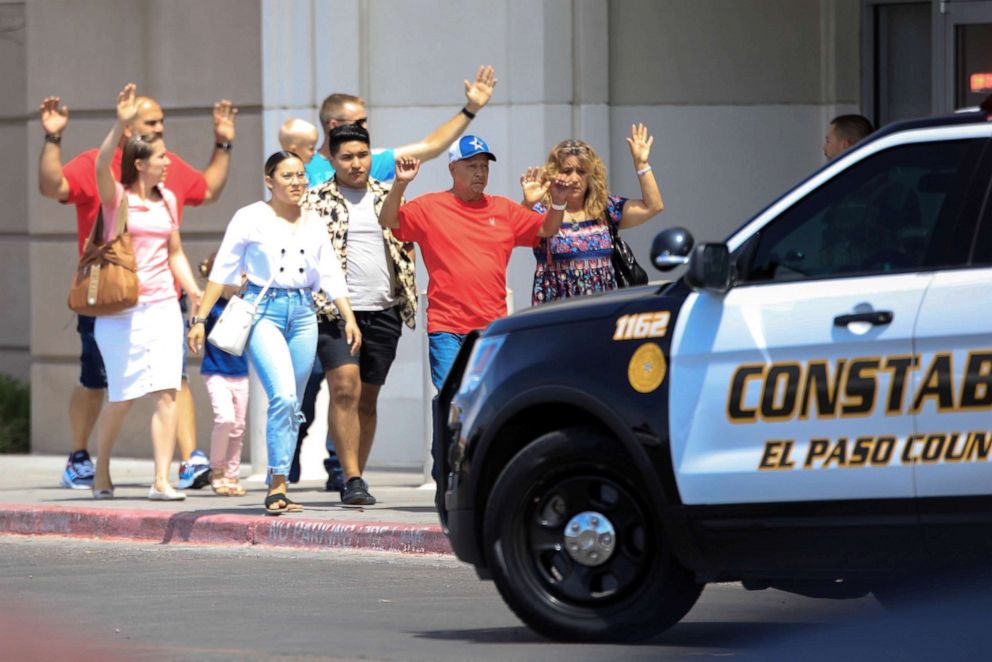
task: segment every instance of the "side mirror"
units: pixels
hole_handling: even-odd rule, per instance
[[[650,254],[652,263],[658,271],[668,271],[687,263],[689,254],[693,247],[694,239],[689,231],[680,227],[673,227],[665,230],[656,235],[653,241]]]
[[[695,247],[688,261],[688,268],[685,275],[685,281],[692,289],[697,290],[701,289],[720,293],[724,293],[730,289],[730,278],[731,274],[729,249],[722,243],[704,243]]]

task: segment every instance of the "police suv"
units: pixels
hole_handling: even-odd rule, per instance
[[[810,596],[857,597],[873,592],[883,600],[904,581],[935,576],[944,569],[989,564],[992,549],[992,116],[985,110],[892,125],[828,164],[763,210],[723,242],[696,245],[685,230],[669,229],[655,237],[651,259],[660,270],[688,263],[679,280],[533,308],[502,319],[468,338],[441,393],[439,513],[456,555],[495,582],[506,603],[532,628],[549,637],[572,640],[627,640],[655,635],[684,617],[707,582],[740,581],[747,589],[775,588]]]

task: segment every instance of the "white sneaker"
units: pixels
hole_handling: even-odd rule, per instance
[[[159,501],[179,501],[187,499],[185,494],[176,490],[171,486],[168,486],[166,490],[160,491],[156,489],[153,485],[150,489],[148,495],[148,500]]]

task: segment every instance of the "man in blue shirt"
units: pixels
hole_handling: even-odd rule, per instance
[[[474,84],[464,80],[466,104],[458,113],[427,136],[418,142],[395,148],[373,150],[370,177],[382,181],[392,181],[395,176],[394,162],[399,157],[414,157],[423,162],[434,158],[446,151],[451,144],[461,136],[477,113],[490,101],[496,81],[493,66],[480,66]],[[346,124],[357,124],[368,130],[368,113],[363,99],[352,95],[336,93],[327,97],[322,104],[319,115],[325,137],[323,143],[306,168],[310,186],[314,187],[328,181],[335,173],[329,161],[329,134],[333,128]]]

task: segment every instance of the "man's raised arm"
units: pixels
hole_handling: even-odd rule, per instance
[[[555,236],[559,231],[561,224],[563,220],[567,197],[570,187],[568,181],[559,174],[550,182],[551,203],[551,207],[544,216],[544,220],[537,236],[546,238]]]
[[[409,183],[415,178],[419,171],[420,163],[418,159],[410,157],[404,157],[396,159],[395,170],[395,180],[389,193],[383,203],[378,219],[381,226],[390,229],[399,229],[398,211],[402,203],[404,193]]]
[[[45,98],[39,108],[41,123],[45,133],[45,140],[43,144],[39,162],[38,185],[39,191],[43,196],[60,201],[64,201],[68,199],[70,191],[69,181],[63,176],[61,156],[61,142],[62,134],[68,122],[68,108],[61,104],[61,99],[55,96]]]
[[[215,145],[210,162],[204,170],[203,175],[207,185],[207,192],[204,200],[205,204],[214,201],[219,198],[228,178],[230,162],[230,151],[236,134],[235,121],[238,110],[230,100],[224,99],[214,104],[213,115]]]
[[[440,155],[457,139],[462,135],[475,115],[490,101],[497,80],[492,66],[480,66],[474,83],[464,80],[466,104],[458,113],[419,142],[396,148],[394,152],[396,158],[413,157],[423,161],[428,161]]]

